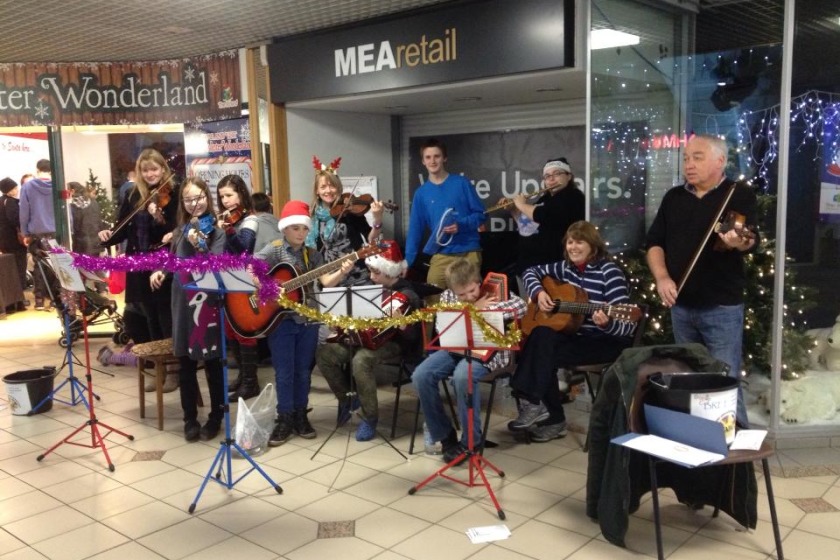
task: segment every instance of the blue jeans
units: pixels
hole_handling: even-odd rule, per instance
[[[431,354],[417,367],[412,375],[412,381],[418,393],[421,406],[429,432],[435,441],[443,441],[453,429],[452,423],[445,412],[440,392],[439,383],[451,375],[457,402],[458,412],[461,424],[464,428],[460,442],[466,446],[468,438],[467,425],[467,393],[468,361],[458,356],[454,356],[445,351],[438,351]],[[481,426],[480,411],[481,397],[477,385],[478,381],[490,371],[479,362],[472,360],[473,394],[473,426],[474,442],[477,446],[481,441]]]
[[[725,306],[721,305],[707,308],[690,308],[678,305],[671,308],[671,317],[675,343],[697,342],[704,345],[713,357],[728,364],[730,368],[729,376],[740,380],[740,375],[742,356],[742,341],[744,314],[744,305]],[[749,425],[741,387],[739,385],[736,418],[739,424],[745,427]]]
[[[293,410],[306,408],[311,384],[311,377],[318,338],[318,325],[313,323],[298,323],[290,318],[285,318],[267,335],[271,356],[272,364],[275,370],[275,387],[277,395],[277,414],[292,412]]]

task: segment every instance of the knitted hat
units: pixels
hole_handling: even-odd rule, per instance
[[[387,276],[394,278],[399,277],[408,267],[407,263],[404,259],[399,246],[396,241],[390,240],[380,242],[386,246],[384,252],[368,257],[365,261],[366,265],[380,271]]]
[[[310,209],[308,204],[302,201],[294,200],[289,200],[284,206],[281,213],[281,217],[278,223],[278,228],[281,232],[287,227],[293,225],[303,225],[311,229]]]
[[[567,173],[571,173],[571,169],[569,164],[562,158],[553,158],[544,164],[543,174],[555,169],[559,169]]]
[[[3,194],[7,194],[16,187],[19,185],[12,179],[7,177],[0,181],[0,190]]]

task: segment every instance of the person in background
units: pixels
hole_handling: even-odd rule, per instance
[[[245,181],[239,175],[227,175],[220,180],[217,186],[217,200],[219,211],[218,226],[225,232],[225,252],[233,254],[253,254],[260,222],[254,214],[253,202]],[[240,336],[226,322],[225,327],[225,335],[230,342],[229,348],[233,351],[238,367],[238,377],[229,387],[230,398],[236,402],[239,398],[248,399],[259,395],[260,389],[257,373],[258,366],[257,339]]]
[[[36,176],[30,173],[27,173],[23,175],[22,176],[20,180],[19,185],[23,185],[27,182],[35,177]]]
[[[685,184],[671,188],[664,196],[647,236],[647,262],[656,283],[657,291],[666,307],[670,308],[675,343],[697,342],[706,346],[712,356],[728,364],[730,377],[740,378],[744,313],[744,291],[746,284],[744,256],[758,246],[758,236],[748,229],[756,223],[757,199],[753,190],[726,177],[725,172],[728,151],[726,141],[716,136],[696,135],[687,142],[683,156]],[[733,227],[726,232],[705,236],[731,189],[732,197],[725,209],[744,215],[745,228]],[[736,420],[741,427],[749,427],[742,391],[739,384]],[[701,244],[703,245],[698,259],[679,292],[676,283],[682,279]]]
[[[343,186],[337,172],[341,157],[336,159],[328,166],[321,166],[316,157],[312,159],[315,163],[314,200],[312,206],[312,218],[313,226],[306,240],[307,247],[315,248],[324,256],[325,262],[331,262],[361,248],[365,244],[373,244],[381,232],[384,205],[379,201],[374,201],[370,207],[373,217],[373,227],[369,224],[364,215],[356,215],[344,207],[342,212],[337,209],[342,200]],[[340,282],[341,287],[370,284],[370,274],[360,259],[352,271]]]
[[[68,186],[72,194],[71,204],[73,252],[89,255],[100,255],[102,248],[98,233],[107,225],[103,223],[101,210],[96,198],[92,196],[87,187],[77,182],[69,182]]]
[[[179,204],[178,187],[174,183],[173,174],[163,155],[153,149],[144,149],[138,157],[136,164],[136,182],[119,208],[116,228],[99,231],[99,238],[105,247],[114,246],[126,241],[125,255],[129,257],[150,252],[162,244],[164,236],[173,232],[177,223],[176,217]],[[133,333],[133,339],[136,344],[172,337],[171,290],[169,284],[152,291],[149,280],[151,271],[127,271],[126,276],[125,299],[126,307],[129,303],[146,318],[146,330]],[[167,393],[178,388],[178,374],[173,371],[167,378],[163,388]],[[159,187],[159,191],[168,192],[168,197],[150,196],[151,191]],[[153,391],[156,385],[153,378],[146,383],[146,391]],[[134,210],[138,210],[129,221],[128,217]],[[167,276],[164,282],[168,284],[172,280]],[[166,205],[158,204],[168,200]]]
[[[258,192],[251,195],[254,208],[254,214],[259,224],[257,230],[254,246],[255,253],[261,250],[270,243],[276,240],[282,239],[282,234],[278,228],[278,219],[273,213],[272,203],[270,197],[265,193]]]
[[[119,187],[118,194],[117,206],[120,207],[130,191],[134,187],[136,180],[136,169],[132,169],[127,172],[125,182]]]
[[[55,237],[56,227],[51,165],[50,160],[42,159],[36,163],[37,174],[21,185],[20,198],[20,225],[24,241],[33,257],[37,256],[37,251],[43,249],[43,242]],[[45,300],[48,294],[45,280],[41,274],[33,274],[35,306],[35,310],[45,310]]]
[[[547,190],[533,203],[529,203],[527,195],[519,194],[513,198],[514,206],[511,213],[517,222],[519,237],[516,271],[522,290],[521,277],[525,270],[532,266],[557,262],[563,260],[564,246],[562,241],[569,225],[585,218],[585,196],[575,185],[571,168],[565,157],[550,158],[544,165],[543,171],[544,186]]]
[[[3,195],[0,199],[0,252],[10,254],[14,256],[21,292],[26,289],[26,281],[27,253],[20,227],[19,206],[19,185],[13,179],[6,177],[0,181],[0,191]],[[15,306],[15,310],[23,312],[30,303],[24,297],[24,301],[12,302],[5,302]]]
[[[268,334],[268,342],[275,373],[275,385],[277,393],[277,416],[274,428],[269,438],[269,446],[278,446],[286,442],[294,433],[305,439],[313,439],[317,434],[307,418],[308,398],[318,336],[319,326],[296,313],[287,313]],[[254,255],[264,260],[272,267],[282,262],[292,265],[301,273],[311,271],[324,264],[323,256],[317,251],[304,245],[311,228],[310,210],[307,203],[291,199],[283,208],[278,226],[284,238],[273,242]],[[319,281],[324,287],[335,286],[352,270],[354,263],[348,260],[339,270],[320,276]]]
[[[223,369],[221,359],[221,329],[219,311],[215,301],[219,295],[183,288],[194,279],[189,274],[181,271],[173,282],[170,273],[155,271],[149,277],[151,291],[157,291],[168,288],[171,308],[173,344],[173,353],[179,360],[179,375],[180,397],[184,418],[184,437],[187,442],[213,439],[219,432],[224,415]],[[220,254],[224,252],[225,235],[216,225],[216,216],[213,210],[211,194],[205,182],[200,177],[190,177],[182,185],[176,230],[172,238],[172,253],[178,258],[187,258],[202,254]],[[203,361],[210,397],[210,408],[207,421],[203,426],[198,423],[197,399],[199,390],[197,378],[198,361]]]
[[[417,367],[412,375],[412,380],[418,392],[421,408],[433,441],[441,441],[444,462],[450,463],[467,449],[468,437],[467,397],[469,365],[468,359],[440,350],[431,354]],[[521,318],[526,310],[526,302],[512,293],[507,300],[499,300],[490,294],[482,293],[480,271],[475,263],[465,258],[452,261],[446,272],[448,288],[441,294],[440,303],[445,304],[471,304],[478,310],[503,310],[505,322]],[[506,366],[512,357],[509,351],[502,351],[494,354],[487,363],[472,358],[473,431],[475,447],[483,445],[480,415],[481,396],[477,383],[490,372]],[[439,390],[440,382],[450,376],[455,391],[461,425],[464,429],[459,440],[451,422],[445,413]]]
[[[557,371],[559,367],[593,363],[606,363],[614,361],[623,350],[631,345],[636,323],[613,319],[600,309],[586,317],[577,332],[568,334],[549,326],[535,326],[528,336],[510,384],[514,392],[522,401],[519,416],[507,425],[511,431],[528,431],[532,442],[545,442],[565,436],[567,432],[563,398],[558,384]],[[564,239],[565,257],[562,261],[528,268],[523,275],[529,299],[542,311],[549,313],[555,309],[556,303],[544,286],[544,279],[551,279],[566,283],[586,293],[589,303],[615,305],[629,303],[629,287],[624,274],[608,256],[606,245],[595,226],[585,221],[578,221],[569,226]]]
[[[460,258],[467,258],[480,268],[481,262],[479,228],[484,220],[484,208],[469,179],[460,175],[452,175],[446,170],[447,154],[446,146],[437,139],[429,139],[420,147],[421,162],[428,172],[428,179],[414,194],[410,215],[406,248],[406,259],[409,266],[413,266],[418,255],[421,251],[421,242],[426,232],[431,233],[421,252],[431,257],[427,278],[427,282],[441,288],[446,286],[446,270],[449,264]]]
[[[361,422],[357,428],[355,436],[357,441],[370,441],[375,435],[379,417],[378,410],[377,383],[373,368],[380,363],[399,363],[400,359],[416,358],[422,351],[422,336],[420,323],[379,333],[365,332],[359,334],[373,339],[360,345],[342,341],[320,345],[316,353],[316,363],[338,400],[337,426],[342,426],[350,419],[351,411],[361,405]],[[396,241],[384,241],[387,248],[383,253],[368,257],[365,261],[370,271],[372,281],[388,290],[382,297],[394,302],[383,305],[383,313],[392,316],[406,315],[422,307],[422,302],[411,282],[402,278],[407,267]],[[356,398],[347,398],[351,391],[351,374],[355,384]],[[382,338],[380,342],[372,337]]]

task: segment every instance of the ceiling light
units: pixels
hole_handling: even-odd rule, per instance
[[[594,50],[633,45],[638,45],[640,41],[639,36],[611,29],[597,29],[591,31],[590,40],[590,49]]]

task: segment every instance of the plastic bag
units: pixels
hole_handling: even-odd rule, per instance
[[[273,428],[277,402],[276,393],[272,384],[267,384],[250,406],[241,397],[239,398],[235,426],[235,442],[251,456],[259,455],[267,449],[269,437]]]
[[[126,271],[114,270],[110,272],[108,279],[108,289],[111,294],[118,294],[123,292],[126,286]]]

